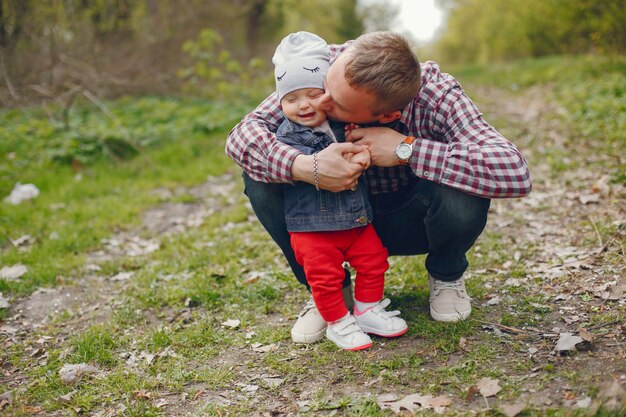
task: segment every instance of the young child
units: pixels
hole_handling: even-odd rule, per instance
[[[359,350],[371,347],[373,343],[367,333],[385,337],[397,337],[407,332],[407,323],[398,316],[400,311],[385,311],[391,301],[383,299],[384,275],[388,268],[388,254],[371,224],[372,209],[368,200],[368,188],[362,175],[353,190],[336,193],[318,189],[316,175],[314,185],[301,181],[284,187],[285,215],[292,246],[298,262],[303,266],[315,304],[324,320],[328,323],[325,335],[338,346],[348,350]],[[316,35],[306,32],[291,33],[282,40],[273,57],[278,98],[286,119],[280,126],[276,134],[279,141],[290,145],[307,155],[314,155],[314,175],[317,174],[315,154],[336,140],[323,111],[316,108],[316,101],[324,92],[324,78],[329,66],[329,50],[325,41]],[[342,283],[345,277],[343,266],[345,260],[357,271],[355,282],[355,306],[353,316],[347,309],[342,294]],[[361,163],[365,170],[369,165],[369,152],[365,150],[349,157],[352,162]]]

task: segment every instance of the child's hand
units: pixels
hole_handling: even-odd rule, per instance
[[[371,162],[370,155],[368,148],[363,147],[363,150],[357,153],[353,153],[345,154],[344,156],[348,162],[361,164],[363,170],[365,170],[369,167]]]
[[[346,137],[349,136],[349,135],[352,130],[360,128],[361,127],[357,124],[353,123],[347,123],[344,127]]]

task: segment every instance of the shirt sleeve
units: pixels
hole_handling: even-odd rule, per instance
[[[284,118],[277,95],[273,93],[231,130],[227,138],[225,150],[227,155],[235,162],[254,180],[269,183],[293,183],[291,170],[293,162],[301,152],[286,144],[277,141],[275,134],[276,130]],[[331,63],[351,42],[340,45],[329,45]]]
[[[291,168],[294,159],[301,153],[292,147],[276,140],[275,132],[284,118],[275,92],[262,102],[255,110],[250,113],[230,131],[226,143],[226,154],[235,162],[254,180],[269,183],[292,183]]]
[[[417,176],[461,190],[470,194],[488,198],[520,197],[528,194],[532,186],[530,174],[527,163],[517,148],[484,120],[474,103],[463,92],[459,86],[447,91],[430,117],[429,124],[436,139],[418,137],[414,145],[411,167]]]

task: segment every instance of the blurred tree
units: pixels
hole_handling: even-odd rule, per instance
[[[28,7],[28,0],[0,0],[0,71],[10,95],[15,99],[20,98],[13,83],[12,70],[12,57],[20,36]]]
[[[439,4],[446,8],[448,16],[445,30],[435,45],[443,60],[462,62],[481,62],[553,54],[582,53],[592,52],[601,53],[626,53],[626,8],[623,0],[527,0],[523,2],[511,2],[507,0],[439,0]]]
[[[342,40],[354,39],[364,32],[364,25],[363,18],[358,10],[357,4],[357,0],[344,0],[339,2],[339,20],[337,30],[337,34]]]
[[[219,47],[230,54],[228,61],[232,70],[235,62],[246,69],[256,56],[268,63],[278,41],[289,32],[305,30],[317,33],[331,43],[337,43],[357,37],[365,29],[383,29],[370,22],[389,22],[393,14],[389,0],[379,0],[381,7],[364,7],[359,0],[321,0],[317,2],[304,2],[296,0],[234,0],[228,3],[221,0],[48,0],[44,1],[20,0],[0,0],[0,80],[0,105],[14,105],[19,97],[23,100],[51,100],[78,85],[98,96],[147,92],[154,93],[176,91],[182,80],[175,75],[180,68],[189,69],[199,58],[183,51],[182,45],[189,40],[197,40],[203,29],[211,29],[223,40]],[[213,59],[213,63],[219,66],[221,61]]]
[[[360,7],[362,19],[363,19],[364,31],[369,32],[375,31],[392,30],[395,25],[395,20],[400,12],[399,5],[388,0],[377,0],[375,1],[369,0],[360,2]]]

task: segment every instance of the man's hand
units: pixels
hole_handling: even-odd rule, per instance
[[[346,139],[350,142],[361,145],[367,146],[369,150],[371,158],[371,164],[375,166],[386,167],[390,167],[399,165],[399,161],[395,153],[397,146],[403,141],[406,136],[389,128],[383,127],[372,127],[368,128],[359,128],[351,130],[347,133]]]
[[[317,157],[318,167],[318,185],[320,189],[336,192],[347,190],[355,186],[361,173],[362,175],[363,168],[361,164],[348,161],[345,157],[349,154],[357,154],[368,150],[360,145],[349,143],[334,143],[318,153]],[[298,155],[292,165],[292,178],[297,181],[303,181],[314,185],[313,155]]]
[[[366,170],[370,165],[371,161],[369,150],[366,148],[364,146],[362,151],[358,153],[353,153],[345,154],[344,156],[349,162],[361,164],[362,170]]]

